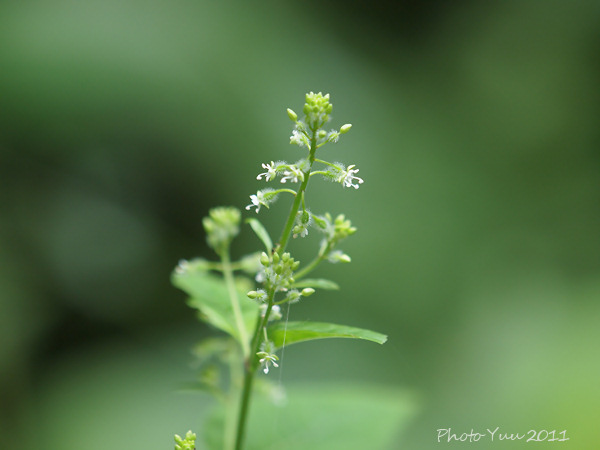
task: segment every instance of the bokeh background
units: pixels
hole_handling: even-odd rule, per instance
[[[357,165],[365,182],[358,191],[314,182],[310,199],[312,212],[346,213],[360,231],[343,246],[353,259],[352,265],[325,267],[320,274],[340,282],[342,291],[322,293],[292,308],[290,318],[340,322],[388,333],[387,345],[345,341],[322,341],[285,349],[282,383],[353,382],[403,389],[418,399],[413,418],[390,444],[390,449],[461,448],[468,444],[437,444],[437,429],[450,427],[459,433],[496,427],[508,433],[566,429],[570,442],[537,445],[580,449],[597,448],[600,404],[600,58],[600,3],[593,1],[417,2],[305,2],[57,0],[44,2],[3,2],[0,6],[0,448],[48,449],[172,448],[172,434],[198,428],[208,403],[201,397],[177,394],[177,384],[193,378],[189,350],[207,331],[168,280],[179,258],[209,257],[200,219],[217,204],[243,207],[262,184],[254,180],[262,161],[299,158],[299,149],[288,144],[291,125],[284,108],[301,110],[305,91],[330,92],[334,106],[333,125],[353,122],[353,130],[335,146],[324,147],[325,158]],[[288,208],[281,201],[259,218],[277,228]],[[254,250],[258,243],[247,229],[233,251],[239,256]],[[503,442],[497,447],[514,448],[520,444]]]

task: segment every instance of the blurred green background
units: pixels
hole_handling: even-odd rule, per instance
[[[352,265],[325,267],[320,273],[341,283],[342,291],[321,293],[292,308],[290,319],[340,322],[388,333],[387,345],[345,341],[320,341],[286,349],[282,367],[283,385],[318,382],[357,383],[403,389],[418,397],[419,411],[390,445],[390,449],[464,448],[465,444],[437,444],[437,429],[450,427],[459,433],[501,427],[501,432],[524,433],[529,429],[566,430],[570,441],[537,445],[580,449],[597,448],[600,401],[600,83],[600,3],[596,1],[417,2],[295,2],[87,0],[1,3],[0,17],[0,448],[61,450],[123,448],[172,449],[172,434],[199,428],[208,404],[205,398],[175,393],[177,385],[192,378],[189,348],[210,331],[195,321],[182,293],[171,287],[168,275],[179,259],[209,255],[200,220],[213,205],[246,206],[250,194],[263,185],[254,179],[264,161],[299,158],[298,148],[288,145],[291,125],[284,108],[301,110],[305,91],[330,92],[334,106],[333,126],[351,122],[354,129],[335,146],[324,147],[328,159],[357,165],[365,182],[358,191],[314,182],[310,199],[312,212],[346,213],[360,231],[342,247],[353,257]],[[287,208],[281,201],[259,218],[278,228]],[[256,249],[258,242],[247,229],[234,249],[237,257]],[[513,449],[524,442],[497,444]]]

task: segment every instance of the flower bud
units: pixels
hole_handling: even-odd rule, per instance
[[[312,288],[305,288],[301,291],[301,295],[305,297],[307,297],[313,294],[316,291]]]
[[[259,295],[257,291],[250,291],[246,293],[246,296],[252,299],[256,299],[258,296]]]
[[[268,256],[265,252],[262,252],[260,259],[261,264],[266,267],[267,266],[270,264],[270,260]]]
[[[287,111],[287,113],[290,119],[295,122],[297,121],[297,115],[292,109],[288,108]]]
[[[351,261],[351,260],[350,256],[346,254],[343,254],[339,256],[339,261],[343,263],[350,263]]]
[[[351,130],[352,124],[344,124],[340,129],[340,134],[344,134]]]

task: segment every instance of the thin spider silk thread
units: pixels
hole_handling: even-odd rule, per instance
[[[287,306],[286,315],[285,320],[284,333],[281,352],[279,376],[279,386],[281,389],[282,383],[283,361],[287,333],[287,329],[290,309],[290,304],[288,301]]]
[[[288,301],[285,320],[284,333],[281,352],[281,357],[279,361],[280,365],[279,367],[279,371],[278,388],[281,393],[283,391],[282,382],[283,365],[283,361],[287,331],[287,327],[288,323],[290,308],[290,304]],[[279,430],[280,414],[277,414],[273,425],[275,430]]]

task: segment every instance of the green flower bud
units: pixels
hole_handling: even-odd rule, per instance
[[[183,439],[179,436],[175,434],[174,439],[176,444],[175,446],[175,450],[195,450],[195,445],[196,435],[189,430],[186,434],[185,439]]]
[[[301,223],[306,224],[308,224],[310,221],[310,214],[308,211],[304,210],[301,214]]]
[[[287,113],[290,119],[295,122],[297,121],[297,115],[292,109],[288,108],[287,111]]]
[[[340,129],[340,134],[344,134],[351,130],[352,124],[344,124]]]
[[[301,291],[301,295],[305,297],[307,297],[313,294],[316,291],[312,288],[305,288]]]
[[[268,256],[265,252],[262,252],[260,259],[261,264],[266,267],[270,265],[270,260]]]
[[[345,263],[350,263],[351,261],[350,255],[344,254],[340,256],[340,262]]]
[[[280,257],[278,253],[276,252],[274,253],[273,254],[273,262],[274,264],[278,264],[280,260]]]
[[[246,296],[252,299],[256,299],[258,296],[259,295],[257,291],[250,291],[246,293]]]
[[[203,218],[203,225],[207,234],[207,243],[219,254],[228,247],[232,239],[239,234],[239,226],[241,219],[241,213],[237,208],[231,207],[218,207],[210,210],[208,217]]]

